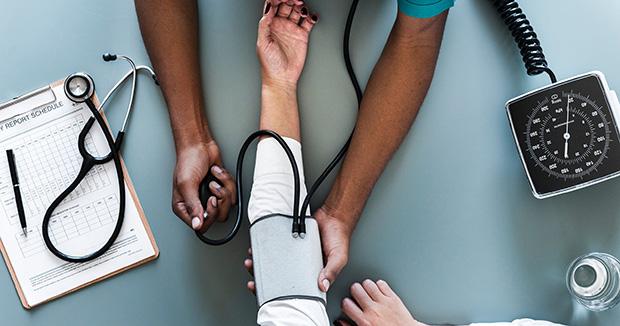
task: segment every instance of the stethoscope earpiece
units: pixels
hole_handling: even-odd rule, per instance
[[[115,61],[117,59],[117,55],[108,53],[106,53],[102,55],[103,60],[107,62],[111,61]]]

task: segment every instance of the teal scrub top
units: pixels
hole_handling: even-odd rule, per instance
[[[437,15],[450,8],[454,5],[455,0],[398,0],[399,8],[400,11],[409,16],[420,18],[429,18]]]

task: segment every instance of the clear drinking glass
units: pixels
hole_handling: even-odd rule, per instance
[[[620,261],[613,256],[603,253],[591,253],[582,256],[573,261],[570,266],[567,273],[567,286],[571,294],[578,302],[591,311],[603,311],[614,307],[620,300]]]

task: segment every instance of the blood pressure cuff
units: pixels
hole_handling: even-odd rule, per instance
[[[398,0],[399,10],[405,14],[409,16],[420,18],[429,18],[437,15],[450,8],[454,5],[455,0]]]
[[[305,299],[316,300],[326,304],[326,296],[318,287],[317,281],[320,271],[323,267],[323,263],[319,232],[316,220],[310,216],[305,219],[307,233],[304,238],[292,236],[292,216],[273,214],[259,218],[251,225],[250,230],[254,274],[256,286],[256,296],[259,307],[270,301],[292,299]]]

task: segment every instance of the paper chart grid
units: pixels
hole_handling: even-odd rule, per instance
[[[10,140],[1,144],[3,151],[10,148],[14,150],[22,195],[27,219],[43,214],[49,205],[73,180],[79,170],[82,160],[77,147],[79,134],[86,120],[81,116],[62,119],[58,122],[42,128],[38,128],[24,135],[17,140]],[[0,156],[0,201],[10,224],[18,224],[18,219],[7,161]],[[99,165],[89,171],[86,177],[74,191],[67,197],[63,203],[75,200],[86,194],[102,189],[110,184],[110,179],[103,166]],[[87,150],[94,155],[100,155],[93,144],[92,137],[88,135],[85,142]]]

